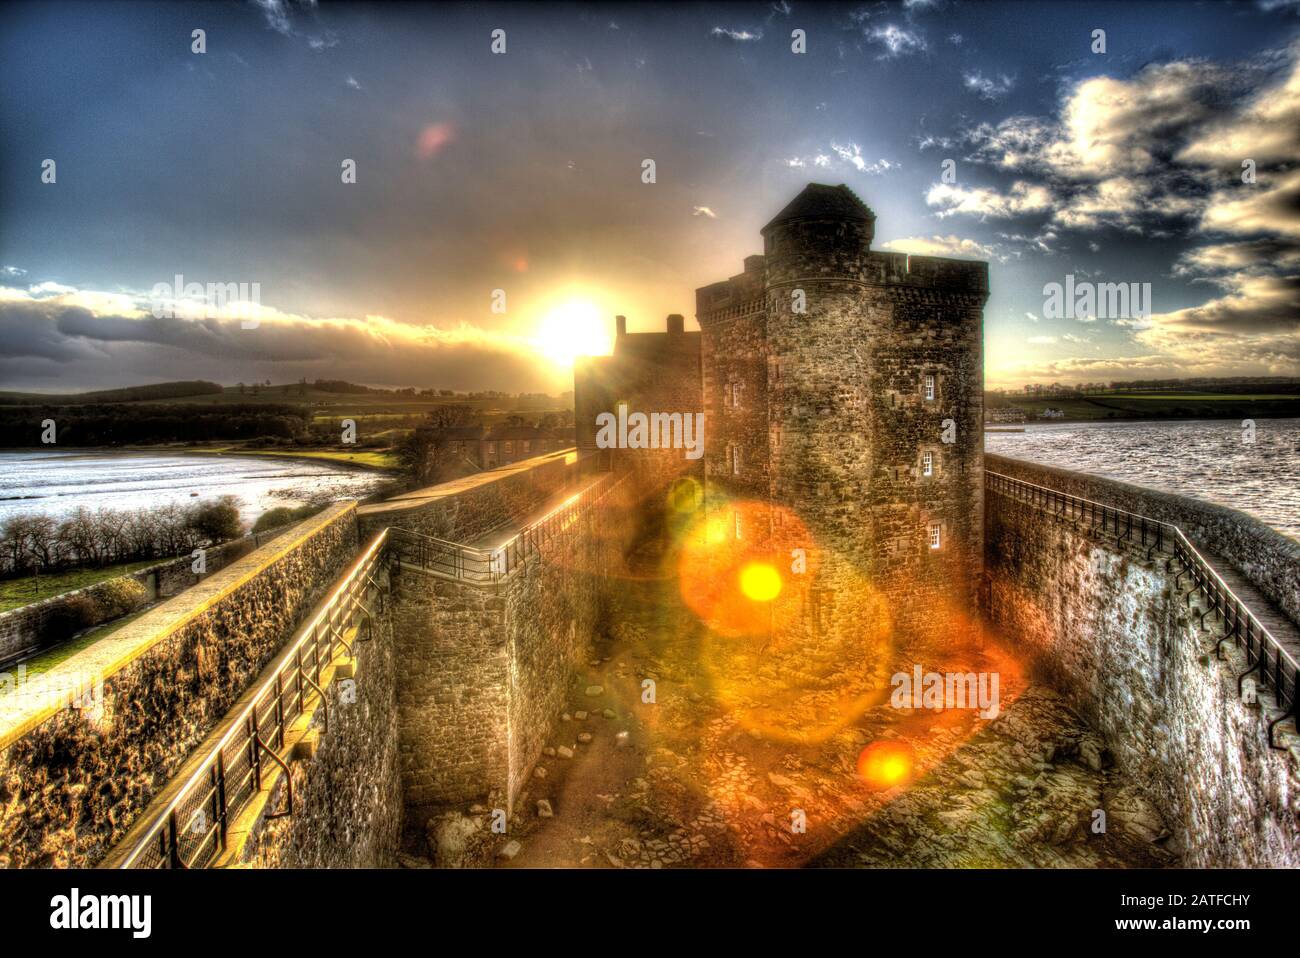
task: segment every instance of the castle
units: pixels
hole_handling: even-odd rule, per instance
[[[595,418],[622,402],[634,410],[675,413],[703,410],[706,434],[702,473],[705,507],[725,513],[730,538],[746,541],[746,555],[765,553],[792,588],[783,590],[777,605],[795,604],[775,617],[806,633],[858,628],[864,615],[900,634],[933,634],[970,619],[983,567],[982,310],[988,295],[986,263],[872,251],[875,215],[848,187],[810,184],[763,228],[764,254],[746,257],[743,273],[696,290],[698,333],[686,332],[682,315],[670,315],[666,332],[629,334],[619,316],[614,354],[581,362],[574,373],[579,448],[596,449]],[[693,474],[690,463],[673,450],[616,450],[614,458],[649,482]]]
[[[574,372],[578,449],[559,450],[363,505],[343,501],[300,523],[54,667],[50,687],[96,688],[71,706],[34,688],[0,697],[0,867],[369,867],[392,865],[512,863],[578,793],[608,806],[601,842],[536,842],[531,863],[634,867],[674,864],[1094,865],[1122,862],[1261,867],[1300,863],[1300,741],[1292,721],[1300,709],[1300,544],[1234,510],[1092,476],[989,455],[981,451],[981,330],[986,264],[873,252],[874,215],[846,188],[811,184],[763,229],[764,254],[747,257],[743,273],[697,291],[698,333],[673,314],[664,333],[628,333],[622,318],[613,355],[583,360]],[[923,752],[943,831],[927,838],[891,816],[907,803],[871,781],[871,756],[911,742]],[[983,675],[1004,697],[987,709],[928,715],[890,701],[891,673]],[[611,445],[598,422],[629,410],[658,423],[657,441]],[[564,778],[579,767],[617,770],[620,796]],[[676,446],[673,428],[703,415],[703,457]],[[817,813],[797,838],[775,823],[815,793]],[[1104,811],[1128,858],[1089,827]],[[993,639],[977,649],[960,641],[978,619]]]

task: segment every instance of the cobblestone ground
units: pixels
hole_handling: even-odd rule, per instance
[[[744,643],[702,654],[710,640],[677,598],[675,579],[648,577],[630,582],[614,634],[579,678],[533,780],[520,797],[509,835],[497,839],[500,867],[1121,867],[1158,867],[1178,864],[1159,814],[1112,768],[1102,742],[1050,689],[1024,684],[1014,663],[991,641],[951,662],[925,663],[932,671],[1001,671],[1001,715],[985,721],[971,712],[895,709],[886,700],[845,712],[843,704],[880,685],[879,673],[857,679],[811,657],[803,673],[793,673],[788,656],[775,669]],[[911,757],[912,773],[906,784],[872,789],[857,772],[860,754],[881,741]],[[654,703],[643,702],[646,679],[654,681]],[[1105,832],[1094,832],[1098,809],[1105,811]]]

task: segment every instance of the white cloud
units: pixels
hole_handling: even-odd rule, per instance
[[[708,206],[694,206],[693,209],[692,216],[698,217],[703,216],[710,219],[716,219],[717,217],[716,213]]]
[[[0,363],[0,378],[11,380],[47,374],[63,381],[90,381],[111,367],[116,378],[133,375],[144,381],[165,368],[177,376],[234,381],[260,370],[262,376],[346,378],[376,384],[472,386],[471,380],[495,380],[497,389],[517,380],[520,389],[552,386],[539,371],[536,352],[526,337],[464,324],[448,327],[406,324],[376,314],[357,318],[317,318],[287,313],[267,305],[252,305],[245,314],[236,303],[216,308],[182,299],[171,303],[175,315],[154,317],[150,294],[81,289],[55,283],[40,283],[25,289],[0,285],[0,334],[7,346]],[[257,318],[257,328],[243,329],[244,318]]]
[[[891,169],[897,168],[898,164],[882,158],[874,162],[868,162],[862,155],[860,146],[855,143],[844,146],[832,142],[831,149],[843,161],[847,163],[859,172],[873,174],[882,174]]]
[[[867,39],[885,47],[887,52],[882,56],[886,59],[925,51],[927,47],[924,37],[915,31],[889,24],[881,27],[872,28],[866,35]]]
[[[964,83],[967,89],[976,93],[980,98],[991,101],[995,101],[1007,95],[1014,86],[1014,80],[1005,74],[1001,74],[996,77],[988,77],[979,72],[975,71],[964,76]]]
[[[1007,257],[1004,251],[997,247],[954,235],[935,235],[930,237],[919,236],[902,238],[880,243],[881,249],[917,255],[968,258],[1005,261]]]
[[[1215,191],[1210,197],[1201,221],[1202,228],[1238,234],[1275,233],[1300,239],[1300,168],[1270,177],[1261,176],[1259,182],[1230,190]]]
[[[784,161],[789,168],[803,168],[810,165],[819,168],[828,169],[837,164],[864,174],[880,175],[900,167],[900,163],[883,158],[871,162],[863,155],[861,147],[857,143],[841,144],[832,142],[829,147],[830,153],[817,153],[807,156],[795,156]]]
[[[990,188],[965,188],[950,184],[933,184],[925,197],[927,205],[939,209],[938,216],[943,218],[959,214],[976,215],[982,217],[1006,218],[1028,213],[1039,213],[1051,208],[1053,200],[1051,193],[1046,187],[1033,185],[1023,181],[1013,183],[1008,193],[1002,193]]]
[[[761,39],[763,35],[761,29],[734,29],[717,26],[711,30],[711,36],[737,42],[753,42]]]

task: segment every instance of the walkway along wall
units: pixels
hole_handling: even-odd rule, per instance
[[[485,472],[403,494],[379,503],[362,506],[358,510],[361,539],[365,541],[384,528],[393,527],[454,542],[469,543],[506,524],[519,522],[549,497],[573,482],[589,462],[571,449],[533,458]]]
[[[1094,536],[1045,510],[990,488],[986,500],[988,614],[1005,639],[1031,662],[1034,672],[1067,694],[1082,716],[1105,735],[1114,761],[1141,786],[1174,825],[1168,841],[1188,867],[1297,866],[1300,862],[1298,751],[1290,720],[1278,726],[1274,735],[1285,751],[1269,748],[1266,723],[1281,712],[1263,689],[1255,705],[1242,703],[1236,678],[1248,668],[1244,655],[1228,642],[1219,661],[1213,652],[1224,631],[1212,616],[1200,629],[1202,605],[1188,606],[1162,556],[1147,562],[1144,551],[1115,546],[1115,537]],[[988,470],[1169,521],[1191,519],[1194,544],[1207,543],[1236,554],[1281,596],[1285,596],[1287,541],[1243,514],[1095,478],[989,456]]]
[[[333,506],[72,657],[41,678],[0,698],[0,867],[75,867],[95,864],[126,831],[157,790],[167,782],[294,631],[294,627],[357,552],[356,504],[348,501]],[[81,690],[77,708],[68,708],[68,694],[50,695],[51,688]]]

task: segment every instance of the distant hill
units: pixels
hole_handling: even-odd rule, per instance
[[[61,405],[133,402],[172,399],[219,394],[223,393],[223,387],[216,383],[205,381],[180,381],[77,393],[47,394],[0,391],[0,405]]]

